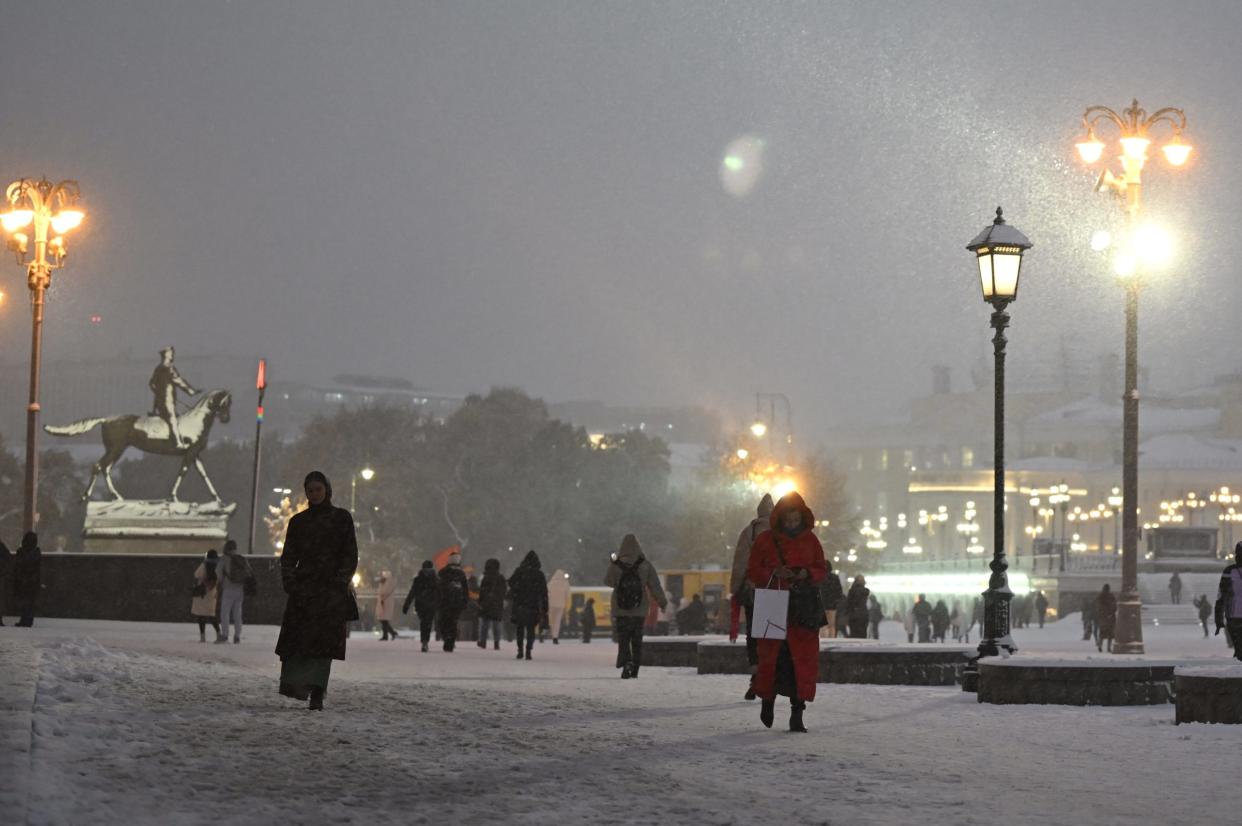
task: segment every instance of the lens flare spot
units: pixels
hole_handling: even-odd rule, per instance
[[[732,196],[740,198],[749,194],[762,176],[765,144],[763,139],[753,135],[743,135],[730,142],[721,161],[719,174],[723,188]]]

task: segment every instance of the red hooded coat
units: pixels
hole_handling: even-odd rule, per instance
[[[806,569],[811,582],[817,584],[825,578],[827,569],[823,548],[812,530],[814,516],[799,494],[793,491],[779,501],[770,515],[770,529],[757,537],[752,547],[747,568],[747,578],[758,588],[774,587],[788,588],[792,581],[772,579],[773,573],[781,564],[776,543],[778,538],[785,565],[796,572],[800,569]],[[794,669],[799,700],[812,701],[815,697],[819,666],[819,630],[789,623],[787,640]],[[766,699],[775,698],[776,665],[783,641],[760,639],[758,643],[759,664],[754,686],[757,696]],[[801,510],[803,517],[803,529],[794,537],[780,531],[782,516],[791,509]]]

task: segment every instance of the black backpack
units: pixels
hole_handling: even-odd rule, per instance
[[[615,562],[621,570],[621,575],[615,590],[614,604],[616,608],[623,610],[633,610],[640,607],[643,599],[644,591],[643,583],[638,573],[638,562],[630,566],[619,561]]]

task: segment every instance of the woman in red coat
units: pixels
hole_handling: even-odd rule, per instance
[[[749,556],[747,575],[756,588],[788,588],[794,583],[808,580],[816,585],[825,578],[827,570],[823,549],[812,530],[815,522],[812,512],[797,492],[790,492],[778,502],[769,518],[770,529],[756,537]],[[776,693],[789,696],[791,703],[790,732],[806,732],[802,717],[805,703],[814,700],[819,667],[819,631],[789,621],[787,625],[786,640],[758,640],[759,663],[755,681],[755,692],[762,700],[760,719],[766,727],[772,727]]]

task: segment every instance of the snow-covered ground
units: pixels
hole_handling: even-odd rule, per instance
[[[35,629],[0,628],[0,824],[190,823],[679,824],[1071,824],[1233,822],[1242,806],[1231,764],[1242,749],[1242,727],[1173,724],[1173,706],[1110,708],[984,705],[953,688],[822,685],[806,716],[810,735],[786,734],[783,705],[772,731],[760,727],[757,704],[741,700],[745,677],[699,676],[689,669],[645,668],[637,681],[620,681],[608,641],[537,645],[533,662],[514,661],[512,643],[496,652],[462,644],[455,654],[420,653],[410,636],[391,644],[355,634],[347,662],[335,665],[325,713],[276,695],[275,627],[249,627],[242,645],[201,645],[193,626],[39,619]],[[1220,637],[1204,640],[1198,626],[1145,627],[1149,657],[1226,665],[1230,656]],[[1055,625],[1016,631],[1022,657],[1101,657],[1082,637],[1076,616]],[[901,629],[889,623],[881,635],[895,641]]]

